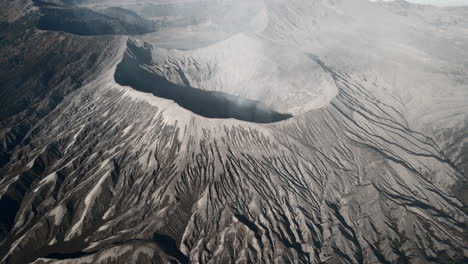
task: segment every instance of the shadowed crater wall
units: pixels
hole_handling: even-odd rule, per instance
[[[42,15],[39,19],[37,25],[38,28],[44,30],[61,31],[73,34],[86,36],[103,35],[140,35],[156,31],[158,27],[155,22],[141,18],[138,14],[126,9],[118,7],[109,7],[98,12],[85,8],[74,6],[59,6],[36,0],[35,5],[40,7]]]
[[[130,86],[135,89],[142,92],[151,93],[156,96],[174,101],[182,107],[198,115],[209,118],[232,118],[245,121],[257,123],[271,123],[280,121],[293,117],[289,114],[278,113],[260,102],[216,91],[207,91],[187,86],[179,85],[172,83],[162,76],[158,75],[150,70],[146,65],[151,62],[151,54],[148,49],[137,47],[129,41],[127,50],[122,61],[117,67],[115,74],[115,79],[118,84],[125,86]]]

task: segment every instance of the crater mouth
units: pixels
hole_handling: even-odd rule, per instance
[[[118,65],[114,77],[116,82],[120,85],[125,86],[129,86],[136,90],[147,93],[150,93],[158,97],[172,100],[180,106],[196,114],[207,118],[220,119],[227,119],[231,118],[256,123],[272,123],[282,121],[293,117],[291,114],[279,113],[258,101],[248,99],[223,92],[215,91],[208,91],[184,85],[178,85],[153,72],[144,65],[151,60],[151,54],[146,54],[140,50],[135,50],[131,51],[127,50],[122,60]]]

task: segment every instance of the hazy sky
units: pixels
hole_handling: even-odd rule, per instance
[[[424,4],[428,4],[442,6],[450,6],[463,5],[468,6],[468,0],[406,0],[409,2]]]

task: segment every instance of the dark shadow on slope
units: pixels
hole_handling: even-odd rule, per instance
[[[37,23],[38,28],[44,30],[61,31],[73,34],[86,36],[101,35],[140,35],[156,31],[157,25],[153,22],[140,17],[139,15],[129,10],[117,7],[108,8],[98,12],[85,8],[74,6],[55,6],[35,0],[35,5],[40,7],[42,14]]]
[[[151,93],[156,96],[174,101],[182,107],[198,115],[209,118],[232,118],[245,121],[257,123],[271,123],[281,121],[292,117],[292,115],[279,113],[271,109],[257,101],[247,99],[222,92],[210,91],[175,84],[145,68],[144,65],[150,62],[151,59],[149,51],[142,48],[130,47],[132,50],[127,52],[122,61],[118,66],[115,73],[115,79],[118,84],[125,86],[130,86],[135,89],[142,92]]]
[[[176,259],[179,263],[184,264],[189,263],[189,258],[180,251],[177,246],[176,240],[170,236],[162,234],[156,233],[152,236],[154,241],[160,248],[164,253]]]
[[[38,249],[30,248],[22,249],[22,254],[18,255],[11,256],[5,263],[9,264],[10,263],[18,264],[27,263],[31,263],[35,262],[38,258],[43,258],[55,260],[64,260],[79,259],[79,258],[91,255],[98,251],[93,251],[87,252],[83,251],[88,245],[84,241],[87,236],[84,235],[70,241],[60,241],[53,245],[49,245],[42,247]],[[89,233],[85,234],[89,236]]]
[[[69,259],[75,259],[89,255],[91,255],[91,253],[88,253],[80,251],[81,252],[65,253],[52,253],[46,256],[45,258],[52,259],[62,260]]]

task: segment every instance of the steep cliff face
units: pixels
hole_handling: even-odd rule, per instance
[[[468,261],[467,231],[466,189],[468,90],[467,38],[455,24],[453,30],[445,31],[420,19],[424,12],[403,17],[391,7],[359,0],[343,1],[268,0],[255,2],[255,12],[249,15],[249,27],[238,27],[234,30],[217,27],[218,36],[195,35],[173,24],[150,33],[113,32],[110,36],[82,36],[66,32],[35,29],[33,25],[52,8],[85,8],[97,13],[118,6],[152,24],[168,16],[156,12],[158,5],[172,6],[164,1],[142,2],[143,8],[124,1],[104,1],[100,7],[91,1],[43,1],[16,20],[4,22],[1,34],[8,37],[1,48],[0,71],[0,210],[0,257],[2,263],[460,263]],[[192,15],[178,3],[173,6],[181,20]],[[199,22],[195,32],[213,32],[210,26]],[[229,1],[216,1],[222,6],[239,6]],[[172,31],[181,34],[165,38]]]

